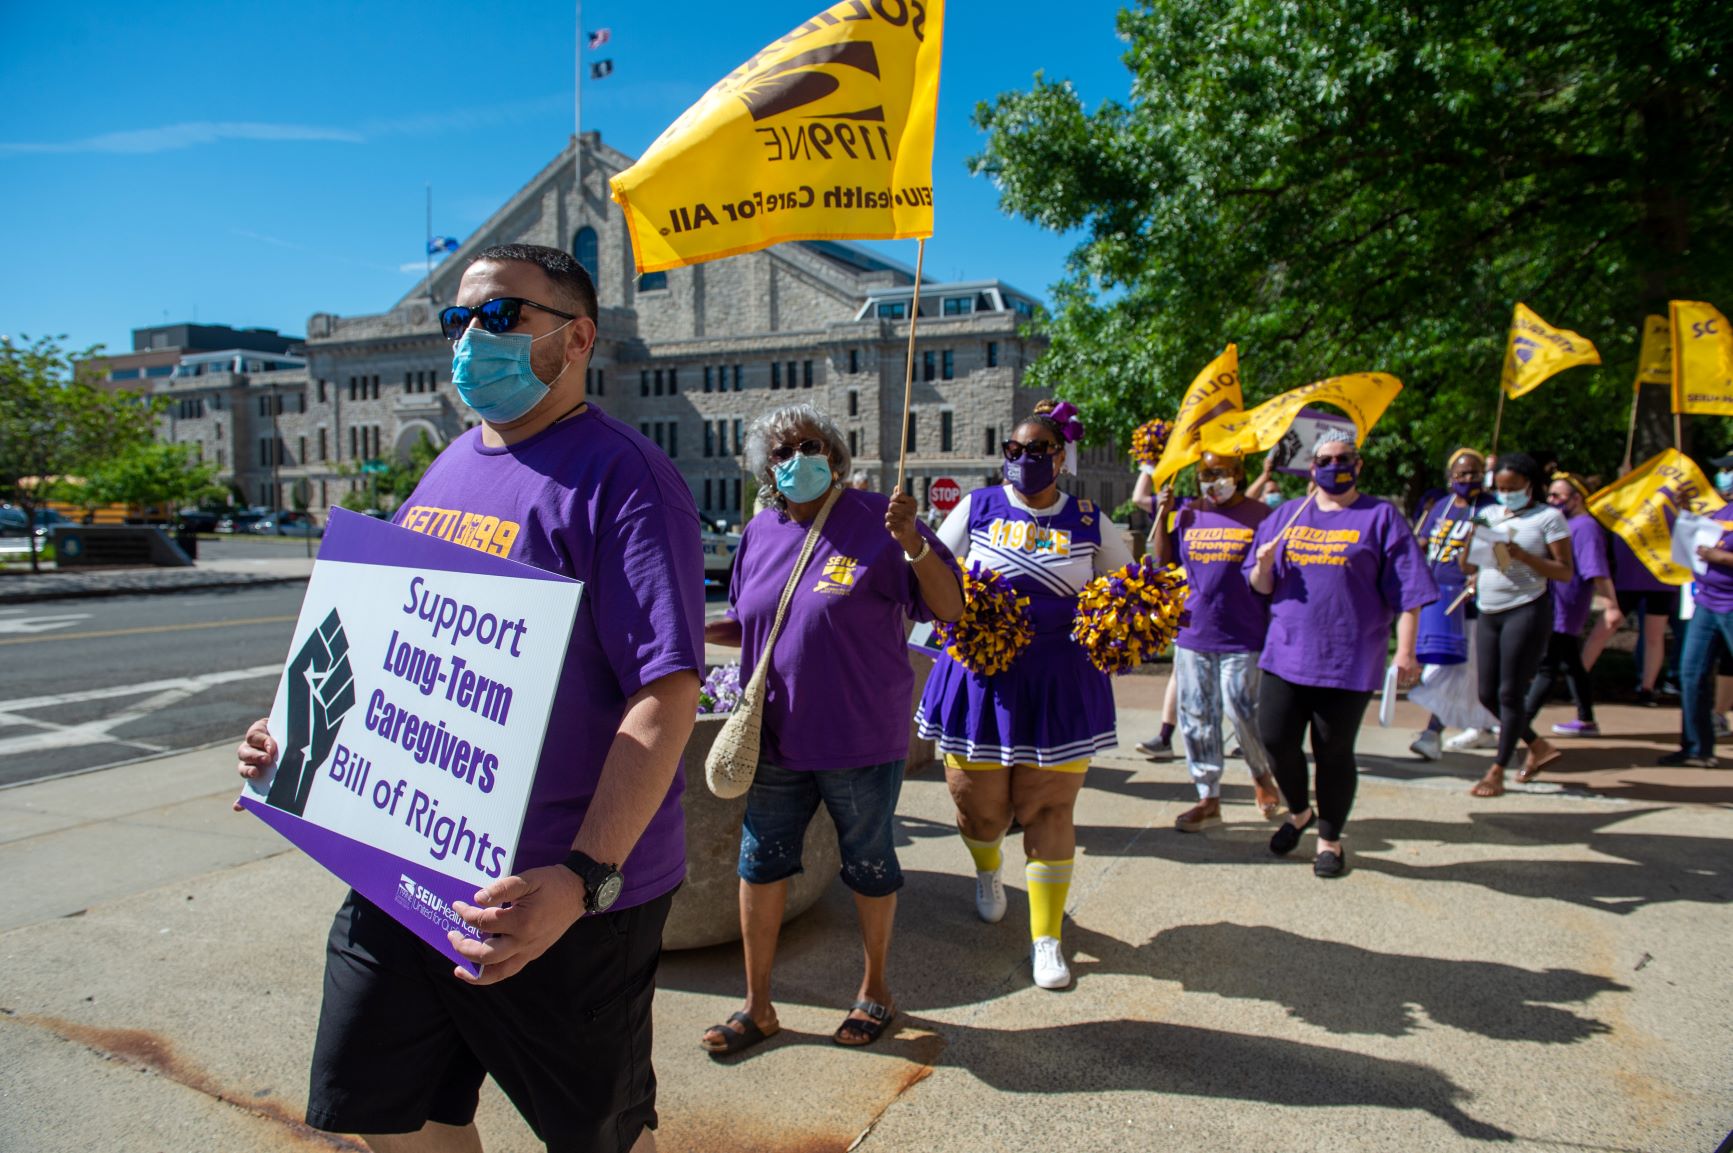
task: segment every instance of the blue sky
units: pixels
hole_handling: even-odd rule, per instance
[[[573,5],[453,5],[305,1],[295,4],[9,5],[0,52],[0,201],[9,267],[0,291],[0,334],[66,334],[71,345],[127,349],[134,326],[191,320],[303,332],[309,314],[381,312],[412,287],[423,249],[426,185],[433,184],[435,232],[465,237],[560,150],[572,131]],[[1003,216],[989,182],[969,176],[963,162],[981,143],[969,119],[976,102],[1027,85],[1036,69],[1074,82],[1090,106],[1128,91],[1110,0],[1065,5],[957,0],[948,14],[935,165],[936,235],[927,248],[927,273],[943,279],[997,277],[1044,298],[1073,242]],[[733,5],[588,0],[583,24],[612,29],[613,77],[584,85],[585,127],[634,156],[719,76],[826,5],[823,0],[765,0]],[[912,265],[914,243],[882,246]]]

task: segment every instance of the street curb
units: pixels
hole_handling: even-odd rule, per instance
[[[35,590],[27,592],[5,592],[0,581],[0,604],[17,604],[56,600],[127,596],[154,596],[216,589],[257,587],[291,583],[304,583],[310,578],[305,575],[289,576],[265,576],[235,580],[206,579],[155,587],[111,588],[72,588]]]

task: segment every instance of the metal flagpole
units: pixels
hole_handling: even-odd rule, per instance
[[[426,278],[425,283],[430,309],[436,309],[437,305],[431,280],[432,232],[431,183],[426,184],[426,239],[424,245],[426,256]]]
[[[584,0],[575,0],[573,7],[578,26],[572,32],[572,60],[574,64],[572,71],[572,170],[575,174],[573,191],[577,194],[577,203],[572,204],[572,236],[577,236],[577,230],[582,228],[584,213],[584,91]]]
[[[904,484],[908,451],[908,429],[912,399],[912,378],[919,312],[920,292],[924,259],[925,238],[919,238],[918,245],[905,372],[905,386],[902,412],[900,453],[896,489],[901,490]]]

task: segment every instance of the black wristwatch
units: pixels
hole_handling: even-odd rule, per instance
[[[586,889],[585,906],[586,912],[592,914],[605,912],[613,906],[623,889],[623,877],[616,865],[599,863],[581,851],[573,850],[562,863],[583,881]]]

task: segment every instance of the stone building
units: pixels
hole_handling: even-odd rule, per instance
[[[914,271],[855,244],[802,241],[694,267],[635,277],[626,223],[608,194],[608,180],[632,161],[590,133],[583,136],[582,190],[574,182],[574,149],[568,146],[445,261],[386,312],[362,316],[313,315],[308,322],[304,371],[234,373],[220,382],[228,399],[228,472],[246,497],[274,507],[291,504],[296,491],[317,511],[367,483],[361,465],[408,452],[423,435],[439,447],[477,420],[450,387],[450,345],[439,335],[435,313],[454,298],[462,271],[479,250],[503,242],[537,243],[571,250],[595,277],[600,305],[599,338],[586,384],[594,404],[641,429],[676,461],[706,518],[739,523],[747,490],[738,459],[743,430],[755,415],[781,403],[809,402],[833,415],[874,489],[894,485]],[[1037,399],[1022,378],[1043,344],[1018,332],[1036,306],[1032,298],[997,280],[939,283],[922,284],[910,426],[909,487],[923,502],[934,478],[952,477],[966,490],[998,480],[1000,442]],[[1130,496],[1132,474],[1112,450],[1093,450],[1067,488],[1112,508]],[[211,415],[173,422],[167,432],[176,439],[222,442]],[[185,392],[193,381],[158,382],[158,391]]]

